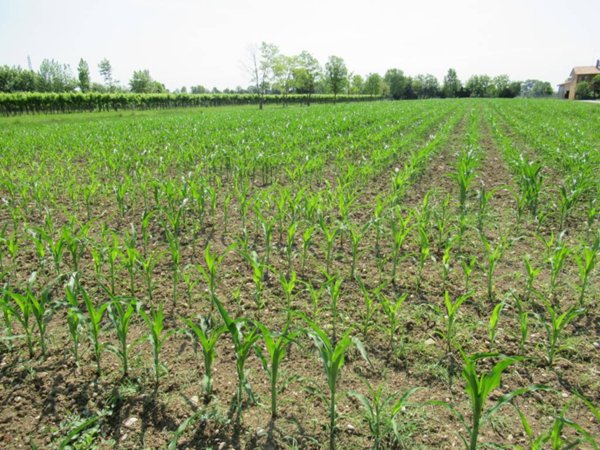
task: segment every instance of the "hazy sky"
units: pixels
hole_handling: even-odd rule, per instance
[[[27,66],[27,54],[36,70],[43,58],[52,58],[70,65],[75,75],[78,61],[82,57],[88,61],[94,81],[101,81],[96,66],[104,56],[110,60],[115,78],[125,85],[135,69],[149,69],[152,76],[170,89],[198,84],[221,88],[249,85],[249,75],[244,69],[249,49],[263,41],[274,43],[286,54],[295,54],[307,49],[323,63],[332,54],[343,57],[351,71],[364,75],[370,72],[384,73],[388,68],[396,67],[411,75],[430,73],[441,79],[449,67],[454,67],[463,81],[475,73],[494,75],[506,73],[513,79],[539,78],[557,84],[565,79],[573,65],[593,65],[600,56],[600,0],[581,0],[571,3],[564,0],[454,0],[375,0],[357,1],[307,0],[291,2],[283,0],[44,0],[0,0],[0,64]]]

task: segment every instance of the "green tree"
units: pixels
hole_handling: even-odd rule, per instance
[[[443,94],[446,98],[454,98],[458,96],[461,90],[462,86],[461,82],[458,78],[456,70],[452,68],[450,68],[445,76],[442,90]]]
[[[149,70],[144,70],[134,71],[133,75],[129,83],[131,91],[137,93],[160,93],[166,91],[164,85],[152,79],[150,75]]]
[[[347,76],[348,70],[343,59],[340,57],[331,55],[325,65],[325,76],[329,87],[334,96],[334,104],[337,96],[342,91],[347,81]]]
[[[354,74],[350,79],[350,86],[349,93],[352,94],[359,94],[363,92],[365,82],[362,76],[357,74]]]
[[[600,74],[598,74],[592,79],[591,86],[592,90],[594,94],[597,98],[600,98]]]
[[[113,80],[112,75],[112,68],[111,64],[108,59],[104,58],[98,65],[99,71],[104,81],[105,86],[110,90],[113,90],[115,84],[117,83]]]
[[[209,92],[207,88],[206,88],[202,85],[197,85],[195,86],[191,86],[190,91],[193,94],[204,94]]]
[[[383,78],[379,74],[375,73],[370,73],[367,77],[363,85],[363,89],[362,93],[368,95],[376,96],[380,96],[384,95],[385,85]]]
[[[413,97],[412,82],[410,77],[405,76],[402,70],[396,69],[389,69],[386,73],[384,78],[389,88],[389,95],[394,99],[408,99]]]
[[[88,63],[84,59],[80,59],[78,66],[78,73],[79,87],[82,92],[86,92],[90,90],[90,75]]]
[[[581,100],[588,99],[592,98],[592,90],[591,85],[588,81],[585,81],[578,83],[576,89],[576,98]]]
[[[73,90],[77,84],[76,80],[72,76],[71,71],[68,65],[64,65],[52,59],[53,60],[44,59],[41,64],[39,69],[40,81],[41,85],[40,90],[47,92],[68,92]]]
[[[315,91],[317,86],[317,82],[321,74],[321,67],[317,59],[308,52],[303,50],[297,57],[296,66],[293,73],[293,82],[296,92],[302,94],[307,94],[307,104],[310,105],[310,97]]]
[[[418,98],[422,99],[438,97],[440,92],[439,82],[436,77],[430,74],[424,75],[419,75],[414,78],[412,83],[412,87],[415,94]]]
[[[553,90],[552,86],[549,82],[545,82],[538,80],[533,79],[529,79],[521,83],[520,90],[520,95],[524,97],[540,97],[549,96],[553,94]]]
[[[465,86],[471,97],[492,97],[494,94],[494,86],[491,78],[487,75],[474,75],[470,77]]]

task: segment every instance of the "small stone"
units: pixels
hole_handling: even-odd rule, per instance
[[[190,398],[190,401],[196,408],[199,404],[199,397],[196,395],[195,395]]]
[[[128,436],[128,435],[129,434],[125,433],[121,435],[120,440],[122,442],[126,440]]]
[[[129,428],[133,428],[138,420],[138,418],[134,417],[130,417],[123,423],[124,427]]]
[[[217,450],[223,450],[225,448],[226,442],[222,441],[224,442],[220,442],[217,448],[219,449]]]
[[[256,432],[256,436],[258,437],[262,437],[267,435],[267,434],[266,430],[262,429],[258,429]]]
[[[431,338],[429,338],[423,342],[425,343],[424,344],[428,346],[432,346],[436,344],[435,340]]]
[[[567,392],[562,392],[562,394],[561,394],[563,398],[567,398],[569,397],[569,393]]]
[[[348,423],[346,429],[347,427],[347,429],[350,433],[354,433],[356,430],[354,426],[352,424]]]

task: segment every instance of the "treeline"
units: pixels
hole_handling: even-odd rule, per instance
[[[121,93],[14,93],[10,94],[0,93],[0,114],[5,115],[48,113],[60,113],[160,109],[173,108],[249,105],[258,103],[256,94],[171,94],[167,93],[147,94]],[[353,102],[374,100],[374,97],[365,95],[341,95],[336,98],[328,94],[319,94],[311,96],[310,101],[317,103],[331,103],[335,101]],[[264,99],[264,104],[296,104],[307,103],[309,96],[302,94],[294,94],[285,96],[274,94]]]

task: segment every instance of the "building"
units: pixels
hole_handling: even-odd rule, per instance
[[[577,84],[584,81],[591,82],[594,77],[600,73],[600,60],[597,60],[595,66],[581,66],[573,68],[568,79],[563,83],[558,85],[558,97],[571,100],[575,99]]]

